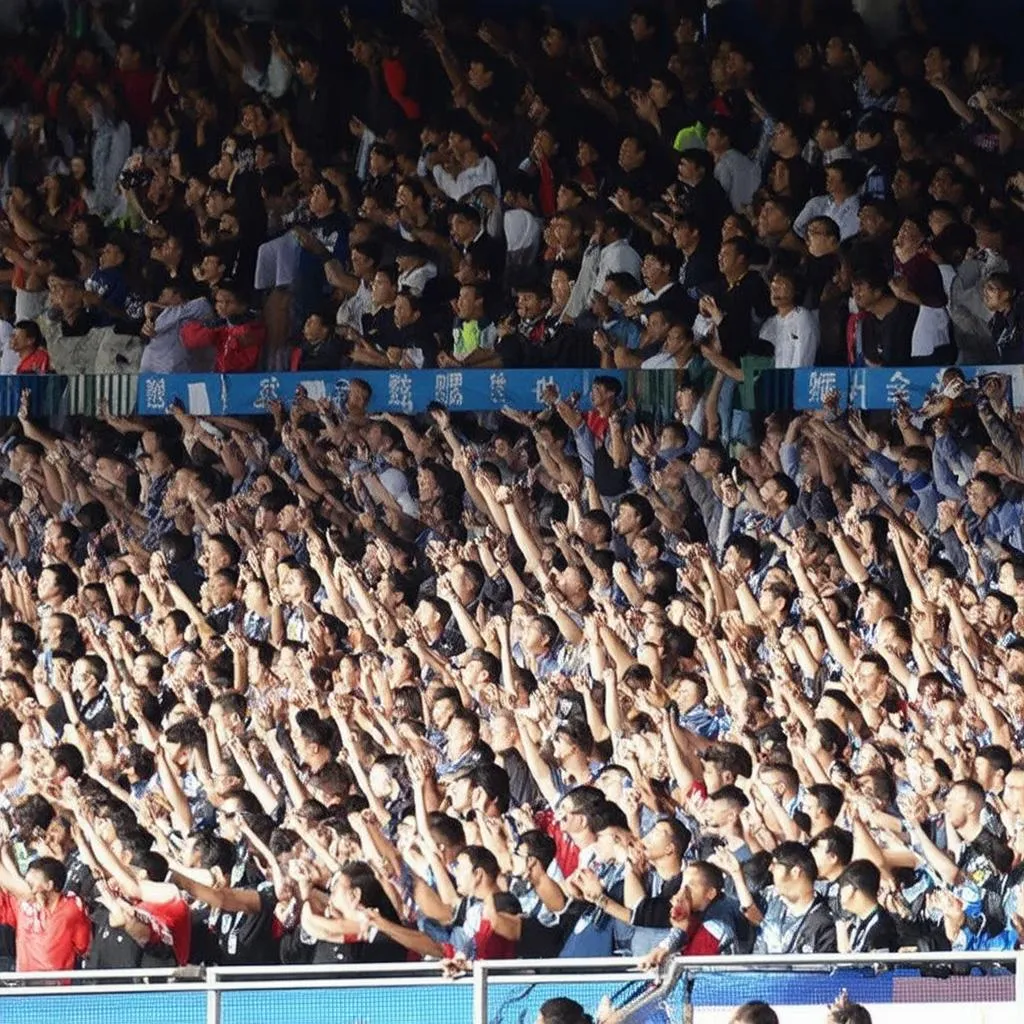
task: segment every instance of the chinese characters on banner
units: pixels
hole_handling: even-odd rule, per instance
[[[798,369],[794,371],[793,405],[796,410],[812,410],[824,408],[827,395],[834,390],[839,394],[839,409],[854,408],[862,410],[892,409],[900,400],[918,409],[930,394],[938,391],[945,367],[877,368],[822,368]],[[1001,374],[1009,377],[1014,404],[1019,406],[1024,398],[1024,368],[1017,366],[975,366],[960,368],[968,381],[989,374]]]
[[[343,405],[352,380],[364,380],[372,389],[370,411],[409,414],[423,412],[435,401],[454,411],[498,411],[505,405],[526,411],[543,407],[543,390],[553,383],[562,397],[579,392],[582,405],[589,405],[589,391],[595,377],[612,376],[624,381],[626,375],[622,371],[578,370],[483,370],[359,371],[317,374],[297,373],[166,375],[141,375],[138,393],[138,413],[142,415],[163,415],[175,401],[192,414],[247,415],[265,413],[271,401],[291,402],[300,386],[314,400],[326,398]]]

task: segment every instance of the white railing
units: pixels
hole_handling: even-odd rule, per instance
[[[5,1011],[4,1000],[57,996],[68,1001],[68,1021],[74,1021],[75,1000],[126,994],[167,1000],[184,993],[203,993],[206,1024],[222,1024],[222,997],[231,993],[401,989],[417,986],[471,988],[473,1024],[488,1024],[490,997],[511,986],[601,984],[609,989],[643,979],[635,961],[623,958],[567,960],[533,959],[476,962],[471,972],[453,979],[445,977],[440,962],[340,965],[228,967],[108,971],[45,972],[29,974],[0,973],[0,1024],[13,1018]],[[681,981],[709,973],[745,972],[827,974],[845,969],[879,974],[898,969],[936,971],[951,968],[978,968],[990,975],[1012,976],[1014,1019],[1024,1021],[1024,953],[874,953],[776,957],[745,956],[676,958],[660,980],[617,1012],[614,1019],[623,1023],[640,1008],[658,1000],[666,1000]],[[978,985],[977,1000],[985,1000],[979,978],[960,977],[969,1000],[971,985]],[[447,1024],[470,1024],[469,1020],[438,1019]]]

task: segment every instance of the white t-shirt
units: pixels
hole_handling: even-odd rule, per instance
[[[939,307],[920,306],[912,335],[912,358],[926,358],[932,355],[936,350],[949,345],[949,315],[945,306]]]
[[[779,369],[790,369],[809,366],[814,364],[820,336],[818,321],[814,313],[802,307],[796,307],[784,316],[774,315],[763,323],[759,337],[773,345],[775,356],[775,367]]]
[[[21,357],[11,349],[11,341],[14,329],[12,324],[7,321],[0,320],[0,375],[11,375],[16,373]]]
[[[650,370],[677,369],[676,357],[663,351],[659,351],[645,360],[641,364],[641,369]]]

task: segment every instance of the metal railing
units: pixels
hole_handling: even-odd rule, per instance
[[[1024,1019],[1024,953],[874,953],[783,957],[746,956],[674,959],[661,977],[640,974],[635,961],[621,958],[570,960],[533,959],[475,962],[470,973],[451,979],[437,962],[395,964],[233,967],[0,974],[0,1020],[6,1024],[46,1020],[48,1024],[98,1019],[130,1024],[136,1020],[172,1020],[177,1024],[233,1024],[241,1020],[307,1019],[306,1009],[290,1011],[296,1000],[324,1008],[324,1021],[338,1016],[329,1006],[380,1008],[377,1017],[363,1012],[358,1020],[415,1023],[410,1012],[396,1016],[396,1008],[422,1007],[427,1019],[445,1024],[493,1024],[524,1019],[525,1009],[551,995],[572,993],[596,1004],[601,995],[617,996],[610,1022],[624,1024],[656,1005],[688,1004],[695,980],[759,979],[769,1001],[772,979],[801,977],[819,991],[832,979],[845,987],[851,976],[872,980],[891,974],[913,978],[920,1002],[945,1002],[952,985],[960,1002],[1014,1004],[1015,1019]],[[738,1005],[744,985],[737,983],[734,996]],[[267,1017],[252,1017],[257,1007],[263,1008]]]

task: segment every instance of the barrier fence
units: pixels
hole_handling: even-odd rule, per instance
[[[16,416],[23,391],[29,391],[31,412],[34,418],[51,419],[75,415],[96,416],[103,401],[117,415],[166,415],[175,401],[193,415],[265,415],[273,401],[291,402],[300,387],[313,399],[343,403],[354,380],[366,381],[372,387],[371,413],[423,413],[435,401],[454,411],[495,412],[506,406],[524,410],[543,408],[545,388],[553,384],[561,396],[579,395],[581,408],[588,408],[590,388],[597,376],[612,376],[622,382],[626,393],[641,411],[662,419],[672,416],[676,387],[688,376],[682,371],[606,371],[595,369],[555,369],[551,370],[478,370],[354,371],[331,373],[177,374],[128,374],[0,376],[0,417]],[[822,408],[829,393],[837,392],[840,406],[869,410],[891,409],[899,399],[917,407],[938,388],[943,369],[934,367],[875,369],[819,368],[775,371],[765,359],[754,358],[743,360],[744,379],[738,389],[738,401],[747,411],[810,410]],[[991,373],[1006,376],[1017,407],[1024,403],[1024,365],[961,368],[969,381]]]
[[[630,960],[520,960],[475,963],[470,974],[447,980],[439,963],[297,967],[191,968],[180,971],[75,972],[70,974],[0,975],[0,1020],[5,1024],[331,1024],[533,1024],[543,1002],[558,995],[575,999],[592,1015],[603,1015],[613,1024],[725,1024],[737,1006],[754,999],[768,1002],[779,1014],[781,1024],[825,1024],[825,1010],[843,992],[869,1009],[875,1024],[906,1024],[908,1016],[935,1024],[963,1024],[964,1019],[983,1024],[1012,1024],[1024,1018],[1024,958],[1013,954],[931,954],[678,958],[661,978],[639,972]]]

